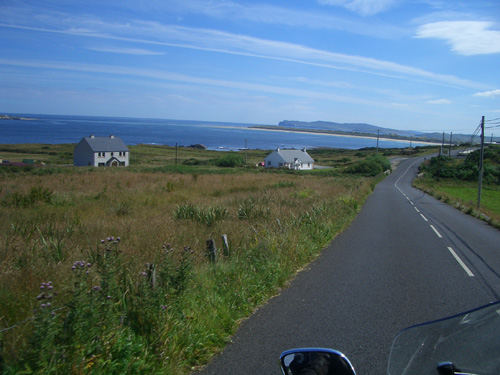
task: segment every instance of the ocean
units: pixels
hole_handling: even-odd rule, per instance
[[[32,120],[18,120],[4,119],[0,120],[0,144],[40,143],[47,144],[78,143],[83,137],[92,135],[99,136],[108,136],[112,134],[120,138],[128,145],[147,144],[188,146],[198,144],[204,145],[207,149],[225,151],[247,149],[259,149],[270,150],[278,147],[292,149],[328,147],[332,148],[357,149],[377,146],[376,138],[365,138],[266,130],[252,129],[250,124],[160,119],[149,119],[108,117],[49,115],[27,114],[8,114],[14,116],[30,118]],[[380,139],[379,148],[403,148],[409,146],[409,142],[402,142]],[[421,145],[413,141],[413,146]]]

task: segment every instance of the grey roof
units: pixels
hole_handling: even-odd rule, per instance
[[[298,150],[294,149],[288,150],[279,149],[274,152],[277,152],[285,161],[286,162],[292,162],[296,159],[302,162],[314,162],[314,159],[310,157],[310,155],[304,150]]]
[[[85,137],[83,138],[89,145],[94,152],[112,152],[129,151],[127,147],[121,139],[116,137],[110,138],[112,137],[95,137],[89,136],[91,137]]]

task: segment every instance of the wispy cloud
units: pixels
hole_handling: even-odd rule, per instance
[[[339,70],[346,70],[366,73],[407,80],[409,79],[447,86],[486,89],[485,85],[450,75],[436,73],[413,67],[392,62],[360,56],[350,55],[317,49],[298,44],[259,38],[210,29],[196,28],[165,24],[151,21],[135,21],[124,24],[106,22],[100,19],[71,17],[68,19],[58,16],[45,15],[38,18],[38,25],[20,25],[4,23],[0,23],[0,27],[7,27],[38,31],[128,42],[141,43],[145,45],[167,46],[208,51],[235,55],[248,56],[271,60],[278,60]]]
[[[396,4],[396,0],[318,0],[319,4],[329,5],[340,6],[360,14],[364,16],[369,16],[386,11],[394,5]]]
[[[432,104],[451,104],[451,101],[447,99],[437,99],[435,100],[428,100],[427,103]]]
[[[433,38],[445,40],[451,47],[453,51],[463,55],[472,55],[500,53],[500,30],[490,30],[495,25],[491,22],[477,21],[443,21],[430,23],[423,25],[418,28],[416,38]]]
[[[109,76],[116,76],[127,77],[131,79],[138,77],[150,79],[157,84],[158,81],[173,82],[193,86],[226,88],[257,92],[272,95],[274,94],[313,100],[323,100],[335,102],[365,105],[384,108],[393,107],[393,103],[389,104],[384,101],[374,100],[349,96],[344,93],[337,95],[333,93],[286,87],[282,86],[258,84],[248,82],[225,80],[212,79],[181,74],[159,70],[95,64],[76,63],[72,63],[57,61],[31,61],[0,58],[0,65],[54,70],[59,71],[93,73],[105,74]]]
[[[487,91],[483,92],[475,93],[474,96],[479,97],[500,97],[500,89],[496,89],[496,90]]]
[[[391,38],[406,32],[397,26],[380,23],[366,22],[362,20],[336,16],[326,12],[320,12],[301,9],[286,8],[257,2],[250,5],[221,0],[216,2],[208,0],[169,0],[168,5],[169,10],[181,13],[188,13],[201,14],[213,18],[239,20],[246,22],[280,25],[295,27],[304,27],[312,29],[337,30],[374,37]],[[344,6],[358,13],[373,14],[387,9],[394,0],[337,0]],[[323,4],[328,4],[328,1],[319,0]]]
[[[107,47],[87,47],[88,50],[97,51],[95,52],[115,53],[119,54],[138,55],[148,56],[153,55],[163,55],[166,53],[162,52],[158,52],[144,49],[134,48]]]

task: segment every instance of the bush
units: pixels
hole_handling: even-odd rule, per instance
[[[381,155],[378,154],[374,155],[370,155],[365,159],[354,163],[348,167],[347,167],[345,171],[352,174],[360,174],[366,176],[375,176],[387,170],[391,170],[390,161],[385,157]]]
[[[215,158],[214,164],[220,167],[236,167],[243,166],[244,162],[243,158],[240,156],[236,154],[228,154],[220,158],[216,159]]]

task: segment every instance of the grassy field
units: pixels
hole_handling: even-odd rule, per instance
[[[269,152],[256,150],[237,153],[247,162],[240,168],[219,168],[214,161],[228,153],[145,145],[131,146],[131,167],[120,169],[70,167],[72,145],[0,145],[0,156],[13,162],[32,157],[38,165],[34,167],[1,167],[0,172],[0,232],[0,346],[4,373],[130,374],[135,373],[185,374],[202,365],[225,346],[241,320],[285,286],[295,273],[316,257],[327,244],[351,222],[380,177],[370,178],[342,173],[345,168],[365,158],[375,151],[310,150],[317,163],[333,168],[308,172],[272,171],[255,167]],[[224,246],[222,235],[227,235],[228,247]]]
[[[477,208],[478,196],[478,182],[459,181],[452,179],[440,179],[439,183],[436,180],[428,178],[415,179],[414,185],[420,189],[425,191],[439,199],[471,215],[482,218],[488,221],[493,225],[500,228],[500,187],[497,185],[484,185],[481,194],[481,207]]]

